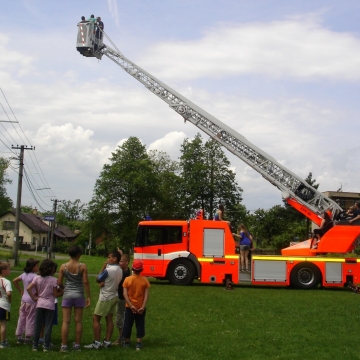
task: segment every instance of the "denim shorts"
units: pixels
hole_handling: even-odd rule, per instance
[[[240,245],[240,251],[246,251],[250,250],[250,246],[248,245]]]

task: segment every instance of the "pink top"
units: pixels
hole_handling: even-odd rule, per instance
[[[42,277],[37,275],[32,282],[36,287],[37,291],[36,291],[38,295],[37,308],[42,308],[51,310],[55,310],[55,297],[53,291],[54,287],[57,287],[57,279],[52,276]]]
[[[19,276],[19,277],[23,283],[23,286],[24,290],[22,298],[22,302],[29,303],[35,303],[31,298],[28,293],[27,288],[31,283],[33,279],[37,276],[36,274],[32,272],[30,273],[25,273],[24,271],[24,273]],[[33,294],[35,294],[35,289],[32,289]]]

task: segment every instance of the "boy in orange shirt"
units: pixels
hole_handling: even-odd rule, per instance
[[[136,325],[136,334],[137,338],[136,349],[138,352],[142,347],[142,339],[145,335],[145,326],[146,304],[148,300],[148,296],[150,284],[147,278],[140,275],[140,274],[143,269],[143,263],[141,259],[136,259],[133,261],[132,268],[133,274],[125,279],[123,286],[123,294],[126,302],[124,322],[122,335],[125,340],[124,347],[130,347],[130,342],[131,332],[134,321]]]

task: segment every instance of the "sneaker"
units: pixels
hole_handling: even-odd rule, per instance
[[[22,338],[17,338],[17,344],[24,344],[25,342],[26,341]]]
[[[24,340],[24,344],[32,344],[32,342],[33,342],[31,338],[25,338]]]
[[[109,341],[105,341],[105,340],[104,338],[102,345],[102,347],[107,348],[111,347],[111,342]]]
[[[85,345],[84,348],[89,349],[100,349],[101,345],[101,343],[96,341],[94,341],[94,342],[88,345]]]
[[[43,348],[43,352],[48,352],[52,351],[53,347],[53,345],[51,342],[49,346],[46,346],[44,343]]]
[[[10,347],[10,346],[6,340],[5,342],[1,342],[0,345],[0,350],[2,348],[6,348]]]
[[[130,343],[128,342],[124,342],[123,344],[123,348],[130,348]]]
[[[81,351],[81,348],[79,344],[77,344],[73,343],[73,345],[72,350],[75,351]]]
[[[38,347],[37,346],[33,346],[32,349],[33,352],[37,352],[38,351]]]
[[[38,343],[39,344],[41,345],[44,344],[44,338],[39,338]]]
[[[67,345],[61,345],[60,352],[64,353],[68,352],[68,348]]]
[[[137,342],[136,347],[136,351],[140,351],[142,348],[142,343],[141,342]]]

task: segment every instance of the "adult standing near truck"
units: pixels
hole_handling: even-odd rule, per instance
[[[240,248],[240,255],[241,271],[249,271],[249,254],[250,250],[252,247],[252,238],[249,232],[243,223],[238,226],[238,234],[234,233],[232,235],[240,240],[239,242]]]
[[[75,334],[75,342],[73,345],[73,350],[79,351],[83,328],[82,323],[83,309],[90,306],[90,287],[88,277],[88,272],[86,264],[79,262],[82,252],[81,247],[74,245],[69,248],[68,252],[70,256],[70,260],[66,263],[61,265],[58,278],[58,286],[64,289],[62,304],[63,319],[61,332],[62,338],[62,342],[60,352],[67,352],[68,348],[67,344],[68,340],[69,329],[71,318],[72,308],[74,308]],[[65,288],[63,283],[65,279]]]

